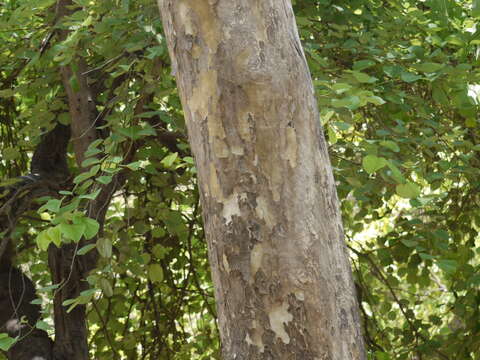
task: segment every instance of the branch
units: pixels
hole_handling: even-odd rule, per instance
[[[400,310],[407,322],[410,328],[414,333],[417,338],[421,338],[425,343],[427,340],[419,331],[414,325],[412,321],[409,317],[405,309],[400,300],[393,289],[385,276],[374,261],[369,256],[358,251],[350,246],[347,245],[349,249],[353,252],[358,256],[366,258],[368,262],[372,265],[374,272],[382,282],[386,286],[390,293],[393,298],[399,307]],[[443,359],[447,360],[450,358],[438,349],[432,350]]]

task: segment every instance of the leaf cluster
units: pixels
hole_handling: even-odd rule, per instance
[[[364,333],[372,359],[479,359],[479,270],[478,231],[480,223],[479,202],[480,146],[478,110],[479,96],[478,46],[480,33],[477,28],[479,1],[399,1],[362,0],[346,1],[324,0],[315,2],[295,1],[295,9],[314,82],[337,181],[345,227],[352,254],[364,322]]]

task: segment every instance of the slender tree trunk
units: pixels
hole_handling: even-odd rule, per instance
[[[76,244],[64,244],[59,248],[51,244],[49,251],[49,263],[53,284],[60,284],[60,290],[56,291],[54,301],[54,315],[55,331],[54,354],[55,360],[85,360],[89,359],[88,338],[88,330],[85,305],[77,305],[71,312],[62,304],[65,300],[78,297],[82,291],[88,289],[88,284],[85,279],[96,263],[96,251],[84,256],[75,256],[77,248]],[[84,158],[84,153],[92,141],[96,140],[97,136],[95,124],[96,114],[95,102],[85,74],[87,67],[83,58],[78,56],[74,63],[60,68],[60,73],[67,97],[71,119],[71,125],[73,148],[78,167],[81,169]],[[109,185],[109,189],[103,189],[102,194],[97,197],[89,207],[88,216],[103,224],[105,214],[113,192]],[[56,7],[56,21],[61,22],[74,11],[72,7],[74,3],[70,0],[58,0]],[[69,30],[64,29],[59,31],[59,39],[64,40],[69,34]],[[100,200],[104,201],[101,208],[96,204]],[[86,240],[82,240],[78,248],[86,244]],[[95,243],[96,237],[88,242]],[[71,84],[76,83],[76,88]]]
[[[319,123],[319,116],[310,75],[300,42],[290,0],[159,0],[163,23],[185,113],[191,146],[196,158],[206,231],[215,290],[224,359],[307,359],[337,360],[365,359],[359,319],[351,272],[345,247],[337,197],[326,145]]]

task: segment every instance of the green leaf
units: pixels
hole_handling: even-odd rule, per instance
[[[453,260],[441,259],[443,260],[438,260],[436,261],[436,265],[443,270],[448,273],[454,273],[457,269],[458,265],[457,261]]]
[[[135,117],[142,118],[150,118],[155,116],[160,115],[164,113],[163,111],[147,111],[149,112],[144,112],[137,115],[135,115]]]
[[[417,197],[420,195],[421,191],[419,186],[411,182],[407,182],[406,184],[400,184],[396,186],[396,192],[400,197],[412,199]]]
[[[62,235],[60,227],[57,224],[57,226],[49,228],[47,231],[47,233],[49,237],[51,242],[53,242],[59,248],[62,242],[62,238],[61,235]]]
[[[84,222],[83,222],[86,228],[85,229],[84,235],[87,240],[91,239],[95,236],[96,236],[99,230],[100,226],[98,222],[94,219],[90,218],[85,218]]]
[[[376,62],[372,60],[362,60],[354,62],[353,66],[353,70],[360,71],[370,67],[376,64]]]
[[[44,287],[38,289],[39,292],[44,292],[49,293],[58,288],[59,288],[60,284],[55,284],[51,285]]]
[[[48,331],[52,330],[52,326],[51,326],[47,323],[44,321],[38,320],[35,325],[36,328],[41,330]]]
[[[157,244],[152,248],[152,252],[155,257],[159,260],[163,259],[168,252],[168,249],[159,244]]]
[[[87,149],[89,150],[85,151],[84,156],[87,157],[91,157],[96,155],[102,152],[102,150],[95,148],[91,148],[93,149]]]
[[[183,161],[187,163],[187,164],[194,165],[194,159],[192,157],[188,156],[186,157],[185,158],[184,156]],[[478,149],[480,152],[480,146],[479,144],[479,149]],[[333,114],[333,111],[332,112]]]
[[[86,230],[86,226],[83,224],[72,224],[62,223],[59,225],[62,233],[66,238],[72,240],[76,242],[80,241]]]
[[[375,359],[378,360],[391,360],[391,358],[388,354],[384,352],[376,351],[375,354]]]
[[[382,157],[378,157],[374,155],[368,155],[363,158],[362,163],[363,168],[364,168],[367,173],[372,174],[376,172],[378,170],[384,167],[387,163],[386,159]]]
[[[133,140],[137,140],[143,137],[148,136],[152,136],[156,134],[155,130],[149,125],[145,125],[144,127],[137,125],[126,128],[121,128],[117,130],[120,134]]]
[[[409,72],[404,72],[402,73],[401,74],[401,79],[404,81],[409,83],[414,82],[422,78],[423,77]]]
[[[332,126],[328,125],[327,128],[328,138],[328,142],[331,144],[336,144],[338,140],[337,135],[335,132],[335,130]]]
[[[110,160],[112,163],[119,164],[123,161],[123,157],[121,156],[114,156],[116,157],[112,157]]]
[[[141,166],[141,162],[139,161],[135,161],[137,162],[133,162],[129,164],[125,165],[124,166],[133,171],[135,171],[139,170]]]
[[[449,101],[447,94],[445,92],[441,86],[436,85],[436,87],[434,84],[432,91],[432,96],[435,101],[440,104],[444,105],[448,105]]]
[[[389,149],[393,151],[394,152],[399,152],[400,150],[400,149],[396,142],[388,140],[386,141],[382,141],[381,140],[380,145]]]
[[[353,125],[345,122],[337,121],[338,122],[334,122],[334,124],[339,130],[343,131],[347,131],[353,127]]]
[[[352,87],[350,84],[346,83],[337,83],[333,85],[332,88],[337,94],[341,94],[351,89]]]
[[[422,258],[424,260],[431,260],[435,259],[435,256],[433,256],[429,254],[423,253],[419,253],[420,258]]]
[[[162,267],[158,264],[152,264],[148,266],[148,273],[149,279],[153,282],[162,282],[164,277],[163,271]]]
[[[112,180],[113,177],[111,176],[99,176],[99,177],[95,179],[98,182],[105,185],[109,184]]]
[[[102,257],[106,258],[110,258],[112,255],[112,245],[111,241],[107,238],[99,238],[96,243],[96,246],[99,253]]]
[[[47,210],[57,214],[60,209],[62,200],[56,199],[49,199],[48,202],[41,207],[39,208],[38,213],[41,213]]]
[[[76,299],[68,299],[62,302],[63,307],[64,306],[67,306],[71,304],[75,303]]]
[[[480,284],[480,274],[476,274],[468,279],[467,283],[472,285],[475,286],[479,286]]]
[[[405,239],[402,239],[401,241],[405,246],[410,247],[414,247],[418,245],[418,241]]]
[[[150,263],[151,259],[151,255],[148,253],[144,253],[140,256],[141,262],[139,263],[146,264]]]
[[[76,225],[80,225],[84,227],[84,237],[88,240],[94,237],[98,232],[100,226],[98,222],[94,219],[87,217],[82,214],[81,216],[75,216],[73,219],[73,223]]]
[[[161,161],[162,165],[167,168],[170,168],[178,157],[178,153],[176,152],[174,153],[172,153],[164,157]]]
[[[102,165],[98,164],[93,166],[86,172],[84,172],[75,177],[73,181],[76,184],[78,184],[82,182],[91,177],[95,176],[98,172],[100,170],[101,166]]]
[[[353,95],[355,96],[348,96],[341,99],[333,99],[331,102],[332,106],[337,108],[344,107],[345,107],[352,110],[356,109],[360,106],[361,102],[360,97]]]
[[[57,119],[58,119],[58,122],[64,125],[66,125],[70,124],[70,114],[68,112],[64,112],[59,115]]]
[[[106,297],[112,297],[113,295],[113,289],[111,284],[110,281],[104,278],[100,278],[99,283],[100,288]]]
[[[352,73],[356,80],[360,82],[361,83],[373,83],[377,81],[378,79],[369,75],[368,74],[357,71],[352,71]]]
[[[152,231],[152,236],[155,238],[159,238],[164,237],[166,233],[164,229],[160,227],[155,227]]]
[[[5,352],[9,350],[12,345],[16,342],[16,339],[10,337],[5,333],[0,333],[0,350],[5,351]]]
[[[146,49],[149,53],[149,54],[145,56],[149,59],[154,59],[155,57],[159,57],[163,55],[165,51],[163,46],[153,46],[155,47],[150,47]]]
[[[419,71],[427,73],[431,73],[436,72],[444,67],[444,64],[427,62],[429,63],[425,63],[414,65],[414,68]]]
[[[73,180],[74,183],[77,184],[78,184],[89,178],[93,176],[89,171],[85,172],[84,172],[76,176]]]
[[[97,244],[89,244],[84,246],[77,251],[77,255],[84,255],[90,251],[97,246],[95,245]]]
[[[101,190],[102,189],[99,189],[92,193],[86,194],[84,194],[79,196],[79,199],[84,199],[93,200],[97,197]]]
[[[89,172],[92,176],[96,175],[101,168],[101,166],[102,165],[98,164],[96,165],[95,165],[90,168]]]
[[[371,103],[378,106],[382,105],[386,103],[386,101],[380,97],[376,96],[371,96],[367,97],[367,102]]]
[[[445,40],[450,44],[459,46],[460,47],[464,46],[466,45],[464,41],[461,37],[456,34],[452,34],[448,36],[447,36]]]
[[[85,168],[86,168],[92,165],[97,164],[102,161],[101,160],[101,159],[93,157],[89,158],[88,158],[82,162],[81,166]]]
[[[52,241],[49,235],[48,234],[47,230],[44,230],[37,235],[36,240],[35,240],[39,248],[44,251],[48,249],[48,247]]]
[[[97,148],[100,144],[104,142],[104,139],[100,139],[102,138],[98,139],[97,139],[93,141],[89,144],[87,149],[90,150]]]
[[[398,183],[400,184],[404,184],[406,181],[406,180],[399,168],[392,162],[394,161],[388,161],[387,165],[389,168],[391,172],[390,176]]]
[[[388,65],[383,67],[383,70],[385,74],[393,78],[400,76],[403,71],[403,68],[397,65],[394,66],[390,66]]]

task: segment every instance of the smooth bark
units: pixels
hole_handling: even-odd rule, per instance
[[[352,277],[345,246],[337,196],[326,144],[319,123],[319,116],[310,75],[297,31],[291,3],[286,0],[159,0],[164,28],[188,127],[190,144],[196,159],[210,260],[213,275],[224,359],[303,359],[342,360],[365,359],[364,349]]]

